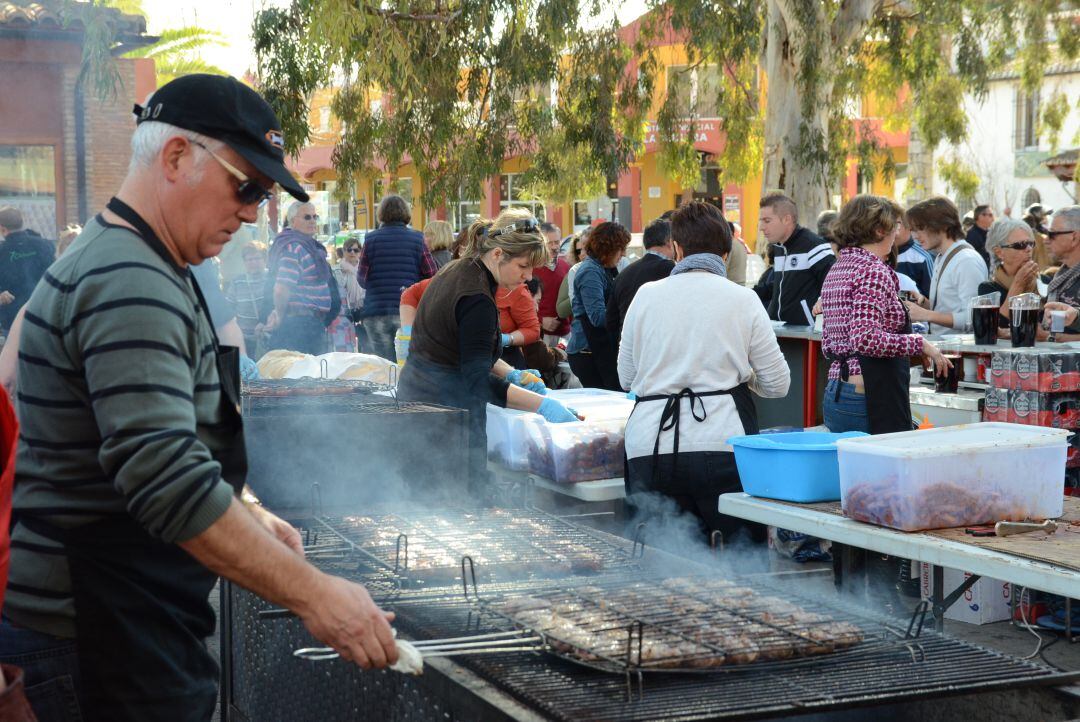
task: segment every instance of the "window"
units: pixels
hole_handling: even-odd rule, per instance
[[[718,118],[717,98],[721,85],[721,77],[718,65],[704,65],[692,68],[685,65],[667,67],[668,92],[676,93],[678,107],[685,110],[687,116],[692,115],[697,118]]]
[[[331,110],[327,105],[319,109],[319,130],[322,132],[328,132],[330,129],[330,120]]]
[[[451,204],[449,208],[451,216],[450,221],[453,227],[458,231],[466,229],[469,225],[481,217],[481,201],[471,199],[471,194],[465,192],[464,188],[459,188],[457,196],[457,201]]]
[[[1041,196],[1038,190],[1033,187],[1029,187],[1024,192],[1022,198],[1021,205],[1023,209],[1027,209],[1030,205],[1041,203]]]
[[[1038,142],[1039,92],[1028,94],[1018,87],[1016,93],[1015,107],[1014,146],[1015,150],[1037,149]]]
[[[10,205],[20,209],[24,218],[24,227],[35,230],[47,238],[55,239],[57,235],[57,201],[55,149],[52,145],[0,145],[0,206]]]
[[[411,177],[403,177],[398,179],[392,184],[393,192],[402,197],[411,207],[413,204],[413,181]]]
[[[542,202],[522,197],[522,191],[518,185],[521,179],[521,174],[504,174],[499,176],[500,182],[500,190],[499,195],[501,208],[527,208],[538,220],[545,220],[545,209]]]

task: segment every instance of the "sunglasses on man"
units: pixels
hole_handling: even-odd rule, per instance
[[[244,205],[263,205],[272,197],[272,193],[256,181],[249,177],[205,145],[200,142],[192,140],[191,143],[201,148],[211,155],[222,167],[240,182],[236,189],[237,199]]]
[[[1057,236],[1069,234],[1076,232],[1077,231],[1071,230],[1060,230],[1056,231],[1050,230],[1043,231],[1049,238],[1053,238]]]

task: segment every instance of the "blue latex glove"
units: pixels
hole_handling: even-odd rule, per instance
[[[628,391],[626,395],[627,399],[636,401],[637,397],[635,393],[631,391]]]
[[[514,369],[507,375],[507,379],[514,384],[525,389],[541,395],[546,395],[547,389],[538,372],[528,371],[523,371],[518,369]]]
[[[578,421],[579,419],[575,412],[554,399],[550,398],[545,398],[536,412],[545,418],[548,422],[555,423],[562,423]]]
[[[240,355],[240,374],[242,379],[248,381],[261,379],[256,363],[251,358],[245,355]]]
[[[512,345],[512,338],[510,334],[505,334],[501,334],[501,343],[504,348]]]
[[[412,328],[411,325],[403,325],[405,326],[400,326],[399,330],[403,336],[407,336],[411,337],[411,332]]]

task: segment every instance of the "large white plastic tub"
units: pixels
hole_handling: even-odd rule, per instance
[[[837,440],[842,506],[846,517],[907,531],[1058,517],[1063,513],[1063,487],[1068,431],[1042,427],[992,422]]]
[[[545,471],[556,468],[554,459],[564,460],[558,466],[562,480],[573,477],[579,481],[582,474],[573,473],[571,467],[582,461],[566,454],[567,450],[597,441],[597,433],[587,433],[585,426],[599,425],[608,443],[621,445],[623,429],[635,403],[621,393],[596,389],[549,390],[549,396],[576,410],[586,418],[584,422],[550,425],[538,414],[506,409],[488,404],[486,429],[487,433],[488,458],[513,470],[529,471],[553,478],[550,474],[537,471],[538,459],[546,460],[540,465]],[[590,479],[609,478],[604,476],[596,476],[598,468],[610,469],[612,465],[605,461],[594,465],[592,472],[584,472]],[[545,427],[568,426],[566,430],[556,429],[552,435]],[[608,459],[608,447],[601,442],[603,459]],[[530,449],[533,461],[530,465]],[[550,445],[550,451],[543,448]]]

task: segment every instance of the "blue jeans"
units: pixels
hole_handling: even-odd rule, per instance
[[[376,315],[364,317],[361,322],[366,330],[370,345],[362,351],[365,353],[373,354],[392,361],[396,361],[396,354],[394,344],[395,337],[400,327],[400,318],[398,314],[391,314],[387,315]]]
[[[831,433],[842,433],[850,431],[859,431],[870,433],[868,413],[865,394],[856,392],[853,384],[830,379],[825,389],[823,403],[823,410],[824,422]],[[835,396],[838,383],[840,388],[839,399]]]
[[[5,617],[0,624],[0,661],[23,668],[26,696],[39,722],[81,722],[82,718],[78,697],[79,683],[79,672],[75,640],[62,638],[15,626]]]

